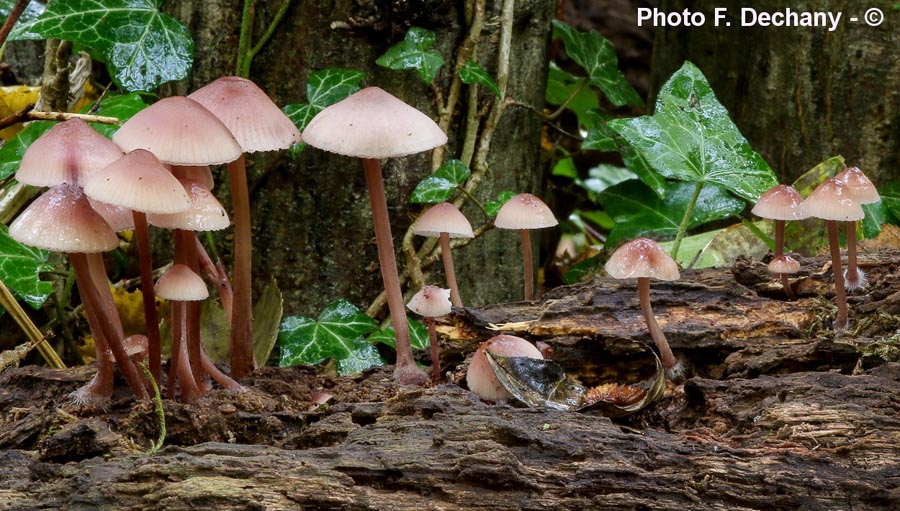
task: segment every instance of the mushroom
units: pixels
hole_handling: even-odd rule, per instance
[[[188,302],[193,302],[205,300],[209,294],[203,279],[184,264],[175,264],[161,276],[156,283],[156,294],[172,303],[172,350],[169,371],[169,398],[173,397],[176,381],[181,390],[181,399],[185,402],[194,402],[202,395],[201,382],[197,381],[196,376],[189,361],[188,332],[189,328],[186,323]]]
[[[440,241],[442,259],[453,306],[458,307],[464,307],[460,296],[454,268],[450,244],[450,238],[473,238],[474,234],[471,225],[464,215],[452,203],[444,202],[431,207],[421,215],[412,227],[414,234],[427,237],[437,237]]]
[[[429,335],[430,350],[432,362],[432,384],[437,385],[440,381],[440,358],[439,349],[434,318],[447,315],[451,312],[451,304],[450,300],[451,290],[431,285],[425,285],[413,296],[407,305],[410,310],[424,317]]]
[[[651,336],[660,353],[660,359],[670,378],[674,378],[680,372],[677,361],[653,313],[650,302],[650,279],[655,278],[668,281],[678,280],[680,276],[677,264],[656,241],[645,238],[637,238],[620,246],[607,261],[605,268],[609,276],[618,279],[636,278],[640,305]]]
[[[800,206],[803,201],[802,197],[793,186],[781,184],[771,188],[761,195],[751,212],[757,216],[775,220],[775,240],[774,259],[780,259],[784,252],[784,245],[785,223],[789,220],[801,220],[807,218]],[[796,296],[791,286],[786,272],[775,272],[770,264],[770,271],[780,275],[783,288],[788,298],[794,300]],[[780,267],[777,263],[774,267]]]
[[[467,370],[466,379],[468,388],[483,400],[497,402],[508,400],[513,397],[500,383],[495,374],[485,353],[489,350],[492,354],[507,357],[526,357],[534,359],[543,359],[541,352],[532,344],[523,338],[506,334],[500,334],[481,343],[474,354]]]
[[[149,363],[150,371],[156,381],[161,381],[161,346],[153,283],[153,269],[147,213],[170,213],[186,210],[190,205],[189,199],[177,180],[150,151],[142,149],[135,149],[93,174],[85,183],[85,194],[97,201],[131,210],[136,237],[138,241],[139,261],[149,349]]]
[[[848,311],[837,228],[837,222],[854,222],[863,218],[864,213],[859,203],[854,199],[848,186],[834,178],[825,181],[814,190],[801,205],[804,212],[809,216],[826,220],[832,263],[832,269],[834,277],[835,295],[838,311],[834,324],[834,329],[842,329],[848,326]]]
[[[22,183],[37,186],[55,186],[62,183],[67,183],[82,186],[92,174],[121,157],[123,153],[119,147],[96,131],[81,119],[72,119],[55,125],[30,145],[23,155],[20,165],[16,173],[16,180]]]
[[[257,85],[247,79],[234,76],[225,76],[217,79],[192,93],[188,97],[198,102],[219,118],[230,131],[239,144],[243,153],[286,149],[300,141],[300,133],[294,124]],[[235,290],[232,317],[231,369],[235,376],[242,377],[252,372],[255,366],[252,342],[252,254],[250,203],[244,155],[228,164],[228,170],[234,217],[234,253],[233,286]]]
[[[513,197],[501,207],[494,222],[495,227],[506,229],[515,229],[520,230],[521,244],[523,256],[524,286],[524,300],[534,300],[534,274],[530,230],[555,226],[559,223],[548,207],[537,197],[528,193],[523,193]]]
[[[836,180],[843,182],[849,189],[853,196],[860,205],[878,203],[881,199],[879,193],[874,185],[858,167],[850,167],[835,176]],[[846,222],[848,266],[845,272],[845,288],[849,291],[865,288],[868,282],[863,271],[858,268],[857,261],[856,234],[856,221]]]
[[[428,378],[416,366],[409,339],[409,331],[398,274],[381,169],[379,159],[403,156],[428,150],[447,143],[447,136],[431,118],[377,87],[368,87],[324,109],[311,120],[303,134],[303,141],[316,148],[343,155],[361,158],[369,192],[381,273],[396,338],[396,364],[393,377],[402,384],[423,384]]]
[[[39,248],[69,254],[88,321],[97,346],[98,371],[94,380],[73,396],[76,400],[96,403],[108,399],[112,392],[112,368],[106,355],[107,349],[111,350],[113,355],[135,396],[143,401],[150,397],[137,370],[129,358],[123,345],[124,336],[120,319],[111,295],[101,253],[118,247],[118,239],[114,232],[98,213],[94,211],[80,187],[72,184],[61,184],[49,189],[29,205],[9,226],[10,237],[22,243]]]

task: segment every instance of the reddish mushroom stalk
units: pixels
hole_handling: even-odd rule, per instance
[[[677,361],[653,313],[650,302],[650,277],[639,277],[637,281],[640,305],[651,336],[657,347],[660,353],[660,358],[664,368],[670,370],[676,365]]]
[[[149,230],[145,212],[133,211],[136,238],[138,243],[139,263],[143,307],[146,321],[146,333],[148,341],[149,370],[155,381],[161,382],[161,344],[158,318],[156,309],[151,250]]]
[[[846,278],[845,285],[847,290],[856,290],[866,287],[868,283],[864,272],[858,268],[857,259],[856,226],[856,222],[845,222],[847,243],[847,258],[848,263],[845,278]]]
[[[520,232],[521,247],[523,255],[524,292],[524,300],[529,301],[534,300],[534,276],[533,261],[530,232],[528,229],[522,229]]]
[[[441,377],[440,350],[436,333],[436,327],[434,319],[430,317],[426,317],[425,320],[429,336],[430,355],[432,362],[432,384],[436,385],[440,383]]]
[[[836,302],[838,310],[834,325],[834,329],[842,329],[847,327],[848,321],[848,308],[844,281],[843,277],[841,257],[838,235],[838,223],[834,220],[827,220],[826,222],[828,231],[829,243],[832,260],[832,267],[834,282]]]
[[[775,222],[775,244],[774,257],[777,258],[784,254],[784,248],[785,230],[786,220],[776,219]],[[783,289],[790,300],[796,299],[796,295],[792,288],[788,274],[784,273],[779,273]]]
[[[446,276],[447,283],[451,293],[451,301],[454,307],[463,307],[463,303],[460,295],[453,262],[449,234],[445,232],[441,232],[439,239],[443,264]]]
[[[251,271],[252,255],[251,226],[249,196],[244,158],[242,154],[238,159],[228,164],[228,173],[233,205],[234,237],[234,259],[233,280],[234,298],[232,314],[231,347],[231,373],[238,378],[248,375],[253,371],[256,365],[253,356],[252,331]]]

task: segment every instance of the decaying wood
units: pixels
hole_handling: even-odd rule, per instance
[[[310,368],[265,369],[244,384],[251,390],[238,395],[215,391],[194,407],[167,402],[168,446],[152,457],[138,452],[156,433],[151,407],[120,400],[110,406],[125,413],[80,410],[65,403],[64,395],[90,375],[26,367],[0,375],[0,448],[11,449],[0,453],[0,509],[66,508],[177,509],[516,509],[900,509],[900,364],[873,356],[872,345],[890,345],[899,325],[891,314],[866,308],[900,292],[896,275],[900,254],[881,254],[863,259],[872,284],[868,292],[852,295],[851,329],[839,334],[827,329],[833,312],[828,301],[830,267],[823,260],[809,259],[795,282],[802,298],[790,303],[777,295],[778,282],[757,269],[766,265],[746,260],[727,270],[686,271],[678,283],[653,283],[654,310],[677,355],[692,364],[694,373],[683,384],[671,385],[663,399],[631,417],[612,420],[594,412],[561,412],[483,403],[464,388],[463,364],[456,368],[458,384],[412,390],[395,387],[386,368],[353,378],[318,377]],[[647,334],[631,284],[603,278],[551,291],[541,301],[465,309],[439,329],[457,363],[497,328],[550,344],[561,365],[586,380],[627,379],[645,370]],[[48,395],[51,403],[15,401],[25,389]],[[313,391],[334,394],[333,404],[324,407],[313,404]]]

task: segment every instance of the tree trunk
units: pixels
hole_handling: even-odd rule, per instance
[[[900,114],[900,24],[893,2],[885,0],[867,3],[801,0],[788,3],[793,11],[843,12],[839,27],[831,33],[827,28],[801,27],[741,27],[740,7],[731,6],[727,12],[731,27],[714,25],[714,8],[728,6],[714,0],[691,1],[664,0],[659,8],[666,12],[679,12],[687,8],[704,13],[707,21],[702,27],[657,27],[653,63],[654,92],[686,59],[696,63],[708,78],[714,90],[754,149],[761,153],[784,182],[790,182],[820,162],[834,155],[843,155],[848,165],[860,167],[879,186],[900,178],[900,134],[896,122]],[[785,12],[786,3],[778,0],[765,0],[751,3],[758,12]],[[884,22],[877,28],[864,23],[865,10],[877,7],[884,12]]]
[[[365,308],[382,289],[363,173],[358,159],[335,156],[307,147],[296,162],[270,155],[250,156],[251,201],[253,205],[254,279],[257,290],[274,277],[284,294],[286,314],[316,315],[328,302],[342,296]],[[365,85],[378,85],[435,118],[434,95],[414,71],[394,71],[374,65],[377,57],[403,38],[409,26],[419,26],[436,32],[436,46],[446,61],[435,82],[446,97],[458,45],[466,33],[466,20],[460,2],[319,2],[295,1],[270,41],[252,63],[251,76],[278,104],[306,103],[306,81],[312,71],[330,67],[357,69],[366,73]],[[223,74],[233,74],[242,3],[235,0],[200,1],[182,0],[166,4],[169,11],[187,24],[196,38],[195,67],[188,80],[175,88],[177,93],[186,93]],[[490,174],[475,193],[481,201],[490,200],[501,190],[536,191],[539,184],[539,154],[540,119],[527,108],[510,107],[502,117],[489,155]],[[455,255],[463,300],[474,305],[521,296],[520,257],[513,233],[491,232]],[[542,104],[553,1],[535,0],[516,3],[509,96],[539,110]],[[384,171],[395,246],[398,250],[405,231],[422,207],[409,204],[409,195],[417,183],[432,171],[430,152],[386,161]],[[487,23],[480,39],[478,60],[490,73],[496,73],[497,24]],[[257,1],[254,40],[263,32],[282,0]],[[444,159],[459,157],[462,116],[451,123],[450,142]],[[475,226],[485,221],[479,210],[468,205],[463,209]],[[425,279],[430,283],[444,282],[439,263]],[[487,2],[486,20],[497,17],[501,2]],[[491,268],[491,279],[482,279],[485,267]],[[405,258],[397,255],[402,271]]]

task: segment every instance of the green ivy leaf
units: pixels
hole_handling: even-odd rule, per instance
[[[637,178],[636,174],[629,170],[629,169],[608,164],[601,164],[589,170],[589,177],[583,181],[583,187],[594,194],[598,194],[615,185],[628,180]]]
[[[385,361],[381,356],[376,348],[367,342],[361,339],[357,339],[351,342],[352,350],[348,351],[348,355],[344,358],[338,359],[336,364],[337,374],[343,376],[357,374],[371,367],[385,365]]]
[[[107,63],[113,82],[127,91],[149,91],[166,82],[185,78],[193,63],[193,41],[187,28],[173,17],[159,11],[156,0],[55,0],[48,4],[44,13],[36,19],[16,25],[9,39],[39,39],[58,38],[72,41],[88,48],[92,56]]]
[[[468,84],[478,84],[486,87],[495,93],[497,97],[502,99],[501,91],[491,76],[475,61],[469,60],[459,72],[459,75],[462,82]]]
[[[52,265],[47,263],[49,252],[24,245],[14,240],[9,236],[7,226],[0,224],[0,278],[14,294],[35,309],[39,309],[49,296],[53,289],[52,283],[40,280],[39,274],[53,269]]]
[[[350,358],[367,358],[365,354],[358,353],[362,346],[359,341],[367,334],[377,329],[377,323],[358,308],[346,300],[340,299],[332,302],[325,308],[316,320],[307,317],[289,316],[282,321],[278,338],[281,354],[279,365],[283,367],[299,364],[318,364],[328,358],[333,358],[339,361]]]
[[[875,238],[881,231],[882,226],[886,221],[886,213],[882,202],[870,204],[862,204],[865,215],[861,224],[861,238]]]
[[[120,121],[119,125],[114,125],[94,123],[90,125],[97,131],[109,139],[118,130],[120,126],[138,112],[148,106],[139,93],[130,93],[126,94],[113,94],[106,97],[102,100],[98,109],[95,113],[99,115],[115,117]],[[83,113],[87,113],[91,106],[87,106],[83,109]]]
[[[435,34],[431,31],[417,27],[412,27],[408,31],[404,40],[388,49],[385,53],[375,61],[380,66],[395,70],[416,69],[425,83],[432,83],[439,69],[443,65],[444,60],[440,53],[432,49],[435,41]]]
[[[24,23],[32,21],[41,15],[45,9],[45,5],[39,2],[29,2],[19,19],[18,23]],[[17,0],[0,0],[0,12],[5,18],[9,15]]]
[[[588,111],[589,129],[582,144],[582,150],[594,150],[606,152],[618,151],[619,147],[615,140],[615,132],[608,127],[609,116],[605,115],[597,110]]]
[[[677,232],[680,224],[694,193],[696,185],[692,183],[679,182],[669,183],[662,198],[655,196],[640,180],[630,180],[618,184],[599,194],[599,200],[603,207],[616,222],[607,239],[607,246],[614,247],[621,241],[652,233],[656,237],[674,236]],[[727,218],[741,213],[745,206],[744,202],[731,196],[721,187],[708,182],[701,192],[694,209],[693,216],[687,227],[691,229],[711,221]]]
[[[410,344],[414,350],[423,350],[429,348],[430,342],[427,327],[422,323],[414,319],[407,317],[410,334]],[[370,343],[381,343],[396,349],[395,340],[395,332],[393,326],[389,326],[384,329],[378,331],[369,336],[366,340]]]
[[[580,79],[571,75],[558,67],[555,63],[551,62],[549,67],[547,87],[545,93],[545,98],[548,103],[554,105],[561,105],[571,98],[566,108],[574,113],[578,119],[581,126],[586,127],[591,125],[591,120],[587,112],[597,110],[599,106],[597,95],[588,87],[579,87]]]
[[[485,209],[488,215],[495,218],[499,211],[504,204],[517,194],[516,192],[508,191],[501,191],[495,200],[488,201],[485,205]]]
[[[883,206],[895,217],[900,218],[900,180],[894,181],[880,188],[879,193],[881,196]]]
[[[4,180],[15,173],[19,167],[24,153],[33,142],[55,125],[55,122],[49,121],[35,121],[30,123],[20,132],[16,136],[4,143],[0,149],[0,180]]]
[[[730,267],[738,256],[746,256],[752,259],[760,259],[768,253],[770,249],[765,241],[744,224],[737,224],[726,228],[714,230],[683,238],[681,246],[678,253],[677,262],[686,268],[697,269],[715,267]],[[748,225],[760,227],[772,226],[771,221],[761,221],[754,224],[747,221]],[[675,242],[669,241],[661,244],[666,251],[670,253]]]
[[[596,31],[582,32],[558,20],[553,20],[553,37],[562,40],[565,46],[567,54],[577,63],[588,72],[591,84],[602,90],[610,101],[616,106],[630,105],[639,107],[643,105],[641,98],[618,68],[618,61],[613,44]]]
[[[437,203],[444,202],[450,199],[457,187],[465,182],[471,174],[470,169],[460,160],[452,159],[445,163],[432,174],[421,181],[412,192],[410,200],[414,203]]]
[[[702,182],[719,184],[738,196],[753,202],[765,191],[778,183],[776,176],[760,155],[752,150],[749,144],[729,118],[727,111],[718,101],[705,77],[696,66],[687,61],[665,84],[659,94],[654,115],[628,119],[616,119],[607,124],[616,131],[662,176],[689,182]]]

